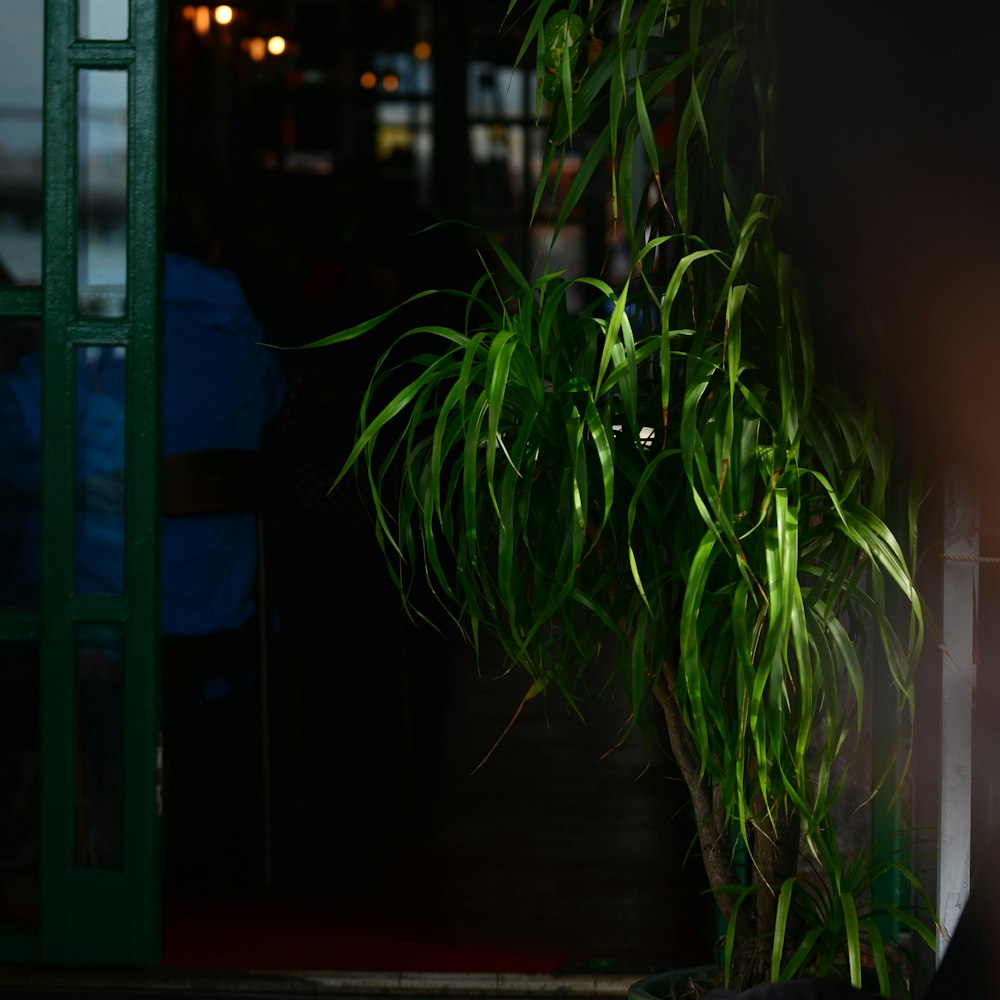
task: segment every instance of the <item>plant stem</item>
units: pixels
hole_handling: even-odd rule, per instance
[[[736,883],[728,841],[725,814],[716,807],[713,783],[703,777],[698,757],[683,719],[674,691],[676,683],[676,667],[668,661],[653,683],[653,693],[665,716],[671,749],[682,774],[692,802],[704,867],[712,889]],[[715,898],[727,923],[732,913],[734,895],[717,891]],[[737,914],[737,939],[748,940],[752,930],[750,922],[743,912]]]

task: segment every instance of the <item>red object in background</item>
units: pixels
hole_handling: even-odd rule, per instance
[[[471,929],[468,935],[447,934],[404,918],[402,914],[347,911],[335,903],[327,907],[319,902],[220,899],[190,900],[170,901],[164,910],[162,967],[185,970],[431,972],[494,972],[557,975],[565,957],[484,940]]]

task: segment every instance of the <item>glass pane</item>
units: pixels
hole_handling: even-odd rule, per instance
[[[536,224],[531,229],[531,260],[535,262],[535,276],[541,275],[543,269],[549,271],[565,270],[567,277],[572,278],[586,273],[585,250],[585,234],[582,224],[565,224],[553,242],[554,227],[547,224]],[[567,296],[567,305],[571,312],[583,308],[586,298],[577,287],[573,287]]]
[[[78,199],[79,217],[78,258],[79,310],[83,315],[112,317],[125,315],[127,192],[127,134],[128,76],[127,71],[81,70],[79,76]]]
[[[40,479],[41,370],[38,343],[40,329],[37,321],[0,319],[0,424],[0,607],[37,607],[40,573]]]
[[[86,39],[119,40],[128,38],[128,0],[79,0],[79,38]]]
[[[78,628],[76,650],[75,719],[75,814],[74,859],[76,867],[119,870],[122,866],[123,816],[123,640],[121,626],[87,624]]]
[[[429,206],[432,177],[433,153],[433,109],[429,104],[421,102],[396,101],[378,103],[375,113],[376,119],[375,148],[384,175],[382,179],[397,200],[425,208]]]
[[[373,66],[379,85],[381,93],[393,95],[431,95],[433,86],[433,75],[432,64],[429,60],[417,58],[409,53],[401,52],[379,52],[373,56]]]
[[[519,211],[525,210],[525,129],[520,126],[495,123],[471,125],[469,131],[469,148],[474,170],[474,186],[478,207],[485,209]]]
[[[0,648],[0,924],[32,925],[37,921],[38,906],[39,806],[39,727],[38,650],[34,644],[2,644]]]
[[[125,348],[119,347],[85,346],[76,350],[76,504],[75,527],[76,590],[86,593],[118,594],[124,589]]]
[[[42,143],[43,61],[43,0],[4,0],[0,5],[0,284],[39,284],[41,280],[42,212]]]
[[[468,64],[466,74],[468,116],[474,118],[480,117],[493,118],[535,118],[535,96],[533,87],[528,91],[528,83],[534,79],[522,68],[499,65],[484,61],[472,61]]]
[[[537,218],[554,220],[559,213],[566,195],[580,167],[582,159],[580,152],[567,153],[561,168],[555,161],[549,165],[549,177],[545,193],[537,213]],[[529,188],[533,198],[544,160],[544,148],[546,140],[543,132],[533,128],[528,130],[527,139],[527,147],[529,151]],[[582,218],[583,208],[578,204],[569,217],[575,220]]]

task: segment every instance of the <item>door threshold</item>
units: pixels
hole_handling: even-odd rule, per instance
[[[0,968],[0,998],[28,993],[41,999],[61,997],[66,990],[101,991],[103,996],[124,1000],[133,996],[177,994],[191,998],[230,997],[264,998],[270,996],[423,997],[579,998],[625,998],[629,987],[645,972],[606,974],[572,973],[556,975],[507,973],[468,973],[329,971],[274,972],[258,971],[189,972],[173,969],[141,969],[23,966]]]

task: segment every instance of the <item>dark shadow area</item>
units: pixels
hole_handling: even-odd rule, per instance
[[[993,277],[1000,259],[1000,244],[994,223],[1000,207],[996,178],[1000,162],[1000,141],[995,124],[1000,110],[1000,86],[991,68],[1000,34],[1000,13],[996,5],[978,0],[939,18],[914,17],[907,5],[850,3],[833,11],[813,1],[786,7],[780,153],[793,207],[794,249],[812,275],[826,361],[849,373],[865,370],[865,359],[894,413],[899,443],[924,449],[933,465],[958,460],[971,466],[994,494],[998,470],[991,429],[999,339],[991,326]]]
[[[996,774],[998,715],[997,555],[1000,456],[996,444],[997,402],[996,376],[1000,355],[994,296],[999,261],[1000,167],[1000,84],[992,69],[1000,37],[1000,8],[989,2],[969,2],[941,17],[918,17],[902,2],[876,5],[852,2],[833,9],[817,3],[786,4],[781,144],[795,214],[793,247],[810,274],[824,364],[837,367],[847,380],[862,375],[872,378],[893,421],[896,454],[923,457],[926,493],[921,512],[921,585],[933,622],[918,676],[918,712],[913,731],[918,830],[927,856],[916,859],[927,885],[936,877],[936,845],[941,774],[941,581],[946,519],[945,478],[953,469],[973,479],[979,492],[981,528],[978,590],[967,597],[975,612],[972,742],[972,895],[938,975],[915,986],[917,996],[993,996],[996,991]]]
[[[255,662],[260,649],[169,639],[164,656],[167,781],[164,965],[182,968],[292,968],[504,971],[635,970],[702,963],[711,957],[711,920],[684,791],[665,750],[632,734],[619,749],[629,709],[611,699],[592,705],[586,726],[561,703],[534,701],[487,763],[476,770],[518,706],[527,683],[486,648],[481,665],[449,627],[418,626],[403,615],[368,513],[351,481],[328,491],[354,439],[358,410],[371,368],[397,332],[423,321],[460,323],[462,305],[439,297],[414,303],[375,332],[341,347],[298,351],[301,346],[394,306],[421,288],[468,288],[480,272],[482,240],[468,227],[425,228],[450,217],[480,221],[530,268],[526,191],[534,184],[533,93],[511,75],[515,40],[498,32],[504,4],[298,0],[284,5],[245,4],[231,26],[201,25],[188,5],[169,3],[168,185],[212,182],[225,224],[219,263],[237,276],[270,344],[281,348],[286,400],[264,438],[271,484],[267,524],[277,632],[268,694],[271,795],[263,800],[256,759],[261,744],[259,679],[240,688],[236,661]],[[204,682],[225,662],[233,690],[209,702]],[[253,38],[287,35],[287,55],[256,57]],[[420,41],[432,46],[429,64],[414,54]],[[418,606],[434,610],[430,594],[417,595]],[[583,253],[585,230],[576,224],[577,249]]]

